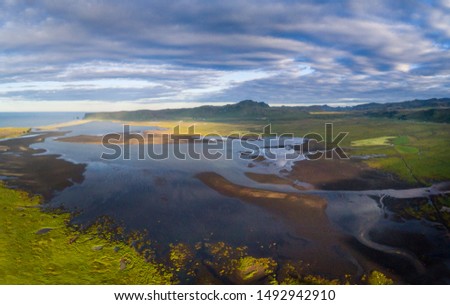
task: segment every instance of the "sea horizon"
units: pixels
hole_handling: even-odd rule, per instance
[[[81,119],[85,116],[85,112],[0,112],[0,127],[30,127],[30,128],[48,125],[52,124],[56,124],[63,123],[69,121]]]

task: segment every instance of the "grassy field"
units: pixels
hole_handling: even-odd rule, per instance
[[[379,146],[390,145],[392,144],[388,141],[396,138],[391,136],[385,136],[387,137],[382,137],[372,138],[360,140],[352,141],[351,144],[352,147],[371,146]]]
[[[351,155],[385,154],[386,158],[376,158],[365,161],[369,166],[391,172],[406,180],[413,182],[417,181],[423,184],[430,184],[436,181],[450,180],[450,165],[448,161],[448,151],[450,151],[450,129],[448,124],[427,122],[405,121],[395,119],[356,117],[346,117],[329,115],[329,119],[321,119],[309,118],[296,121],[272,121],[272,130],[279,133],[293,133],[300,137],[312,132],[318,133],[324,136],[324,129],[325,123],[332,122],[334,129],[334,137],[340,132],[349,132],[340,145],[347,148]]]
[[[30,128],[26,128],[10,127],[3,127],[1,128],[0,129],[0,139],[5,138],[11,138],[23,135],[27,133],[31,130]]]
[[[93,231],[81,233],[67,226],[68,214],[43,213],[39,207],[40,197],[30,197],[24,192],[8,189],[0,184],[0,284],[169,284],[173,282],[173,275],[161,265],[154,263],[148,262],[132,248],[123,243],[108,241],[99,237]]]
[[[224,136],[234,134],[232,133],[245,134],[251,132],[251,131],[260,133],[264,125],[259,122],[237,122],[239,123],[231,122],[227,123],[223,122],[208,122],[204,121],[182,120],[171,120],[167,121],[126,121],[127,124],[139,126],[156,126],[166,128],[168,133],[173,133],[175,127],[179,126],[179,132],[185,134],[189,133],[189,127],[194,126],[194,132],[202,135],[215,134]],[[115,122],[121,122],[120,120]]]

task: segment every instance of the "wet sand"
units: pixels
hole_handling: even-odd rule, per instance
[[[335,159],[303,160],[295,162],[290,171],[281,171],[280,175],[272,174],[246,173],[246,176],[256,182],[264,184],[280,184],[289,185],[300,190],[310,190],[308,189],[341,191],[350,190],[358,191],[363,190],[398,189],[406,189],[422,186],[404,181],[392,174],[371,168],[361,160],[353,159]]]
[[[28,137],[10,139],[2,141],[1,145],[7,149],[0,150],[0,176],[4,176],[9,178],[4,182],[9,186],[24,189],[34,194],[42,195],[45,199],[49,199],[55,192],[60,191],[76,183],[81,183],[84,178],[83,174],[85,170],[86,165],[82,164],[76,164],[59,158],[59,155],[36,155],[45,152],[42,150],[38,150],[28,147],[34,143],[43,142],[46,138],[65,135],[60,132],[46,132],[44,133],[30,133]]]
[[[40,126],[35,128],[36,131],[56,131],[61,128],[75,126],[84,124],[89,123],[94,121],[90,120],[83,119],[81,120],[75,120],[62,123],[54,124],[50,125]]]
[[[300,190],[296,193],[280,193],[237,185],[214,173],[203,173],[196,176],[204,183],[223,195],[237,198],[270,211],[270,213],[279,217],[292,228],[292,238],[280,241],[274,254],[277,258],[295,257],[308,262],[314,271],[323,274],[331,274],[360,276],[365,272],[372,270],[381,270],[399,282],[403,280],[413,283],[442,283],[449,279],[449,268],[444,265],[450,257],[448,251],[439,249],[447,247],[450,243],[444,225],[441,232],[426,227],[418,229],[417,224],[411,223],[402,227],[403,221],[398,214],[389,211],[392,220],[386,219],[387,209],[384,218],[381,210],[385,208],[384,198],[409,198],[404,200],[417,200],[417,196],[424,198],[438,194],[446,194],[445,190],[440,190],[440,184],[427,188],[414,188],[402,190],[383,189],[384,183],[375,179],[384,176],[370,175],[368,183],[358,184],[348,191],[318,190]],[[248,177],[261,183],[290,184],[291,180],[274,175],[246,173]],[[326,199],[333,203],[332,211],[324,212],[327,205]],[[357,179],[362,179],[355,168],[351,168],[351,174]],[[379,186],[379,191],[365,188],[369,186]],[[325,175],[317,175],[321,178],[333,178]],[[423,230],[430,230],[426,235],[422,234]],[[346,163],[337,162],[338,167]],[[345,181],[352,181],[349,175]],[[395,229],[397,221],[399,227]],[[316,187],[322,186],[316,183]]]
[[[135,145],[139,144],[140,142],[134,138],[127,141],[126,142],[122,134],[119,134],[119,138],[110,139],[106,141],[103,136],[91,135],[83,135],[64,137],[60,137],[55,140],[61,142],[73,143],[84,144],[93,144],[100,145],[108,143],[121,145],[126,143],[130,144]],[[154,134],[149,137],[145,133],[143,136],[144,139],[143,144],[164,144],[168,143],[173,144],[173,142],[167,137],[165,137],[160,134]]]
[[[317,196],[305,194],[279,192],[247,187],[241,186],[233,183],[227,180],[223,177],[213,172],[206,172],[196,175],[197,178],[210,187],[216,190],[221,194],[232,197],[238,197],[246,201],[259,203],[267,201],[273,203],[274,201],[278,201],[282,204],[293,203],[305,205],[314,208],[323,209],[327,206],[325,200]]]
[[[113,133],[118,136],[111,138],[106,138],[102,135],[87,135],[67,136],[59,137],[55,140],[59,142],[73,143],[84,144],[93,144],[100,145],[108,143],[121,145],[124,144],[129,144],[133,145],[142,144],[148,145],[149,144],[170,144],[191,142],[199,137],[195,135],[182,135],[178,136],[171,133],[165,130],[153,130],[151,131],[145,131],[141,133],[131,133],[129,138],[125,139],[123,133]],[[179,142],[176,142],[177,137],[179,138]],[[144,141],[138,140],[140,137]]]
[[[286,178],[273,174],[265,174],[249,172],[246,172],[245,175],[252,180],[259,183],[264,184],[272,184],[289,185],[299,190],[304,190],[313,189],[314,187],[305,183],[300,184],[296,184],[293,180]]]
[[[250,188],[234,184],[216,173],[207,172],[196,175],[201,181],[218,192],[224,195],[238,198],[248,203],[261,207],[280,219],[291,228],[292,232],[277,244],[273,251],[274,257],[283,260],[287,258],[295,258],[308,262],[308,267],[320,274],[337,277],[347,274],[360,275],[364,267],[352,257],[359,256],[352,248],[346,246],[349,237],[338,230],[331,224],[325,212],[327,204],[326,200],[320,196],[307,194],[274,192],[260,189]],[[364,269],[379,268],[383,267],[371,262],[365,262]]]
[[[305,160],[295,163],[291,171],[287,174],[287,178],[304,182],[314,185],[316,189],[331,190],[363,190],[386,189],[390,188],[397,189],[410,188],[419,186],[404,181],[392,174],[373,169],[360,160],[350,159],[344,159],[332,158],[334,159]]]

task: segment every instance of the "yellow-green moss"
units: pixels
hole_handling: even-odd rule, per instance
[[[162,266],[154,262],[148,262],[132,248],[123,243],[110,241],[100,238],[94,230],[81,233],[66,226],[69,216],[65,214],[54,214],[42,212],[39,206],[41,198],[31,197],[24,192],[8,189],[0,184],[0,284],[169,284],[173,282],[173,275]]]
[[[237,274],[241,277],[243,281],[251,281],[255,279],[273,274],[277,266],[277,264],[273,259],[269,258],[256,258],[251,256],[247,256],[239,259],[236,263],[235,269]]]
[[[188,267],[186,266],[193,261],[193,253],[189,247],[188,245],[181,243],[175,245],[171,244],[169,245],[170,249],[170,251],[169,258],[172,265],[178,273],[181,269]]]
[[[4,127],[0,128],[0,139],[5,138],[11,138],[20,136],[30,132],[31,129],[30,128],[12,127]]]
[[[355,147],[362,146],[369,146],[390,145],[390,140],[394,139],[396,137],[390,136],[382,136],[384,137],[371,138],[353,141],[351,144],[351,145]]]
[[[394,283],[392,279],[388,278],[387,276],[382,273],[378,271],[375,270],[371,272],[367,279],[367,283],[371,285],[391,285]]]
[[[305,270],[305,266],[303,262],[299,261],[300,262],[289,262],[283,265],[280,269],[278,273],[278,279],[282,285],[337,285],[342,283],[339,279],[329,279],[322,276],[310,274]],[[350,278],[346,274],[346,284],[349,284]]]
[[[319,285],[336,285],[340,284],[340,281],[337,279],[332,279],[334,280],[327,279],[321,276],[310,275],[306,275],[308,276],[303,277],[303,282],[304,284]]]

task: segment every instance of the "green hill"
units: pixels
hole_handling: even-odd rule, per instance
[[[263,102],[258,102],[251,100],[245,100],[234,104],[230,104],[222,106],[213,106],[209,105],[192,108],[153,110],[146,110],[111,112],[86,113],[85,119],[108,120],[135,121],[174,120],[219,121],[256,120],[284,120],[299,119],[309,117],[319,118],[322,114],[327,116],[331,114],[342,116],[362,116],[386,118],[405,120],[428,121],[442,123],[450,123],[450,98],[443,98],[439,99],[417,100],[386,104],[374,103],[363,104],[351,107],[333,107],[326,105],[302,106],[284,106],[272,107]]]

